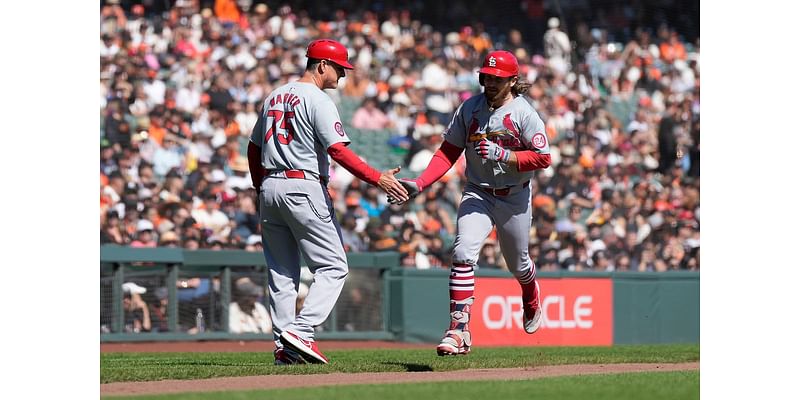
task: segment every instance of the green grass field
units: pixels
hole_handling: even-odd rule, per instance
[[[653,372],[546,378],[532,380],[471,382],[467,379],[463,382],[418,383],[406,384],[330,386],[326,387],[267,390],[214,392],[132,397],[114,397],[114,399],[163,400],[195,400],[228,399],[232,400],[277,399],[286,400],[319,399],[331,400],[338,399],[366,400],[437,399],[482,400],[488,399],[507,400],[517,399],[600,400],[651,400],[700,399],[700,380],[699,371],[680,371],[676,372]]]
[[[285,374],[314,374],[334,372],[372,372],[439,371],[481,368],[503,368],[574,364],[627,363],[673,363],[699,361],[700,355],[699,344],[684,345],[631,345],[607,347],[531,347],[477,348],[469,356],[449,357],[437,357],[432,349],[378,349],[325,351],[332,362],[328,365],[304,365],[281,367],[272,365],[273,359],[271,352],[263,353],[102,353],[100,359],[100,383],[131,381],[152,381],[170,379],[196,379],[224,377]]]

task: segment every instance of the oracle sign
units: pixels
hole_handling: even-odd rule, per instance
[[[543,326],[549,328],[561,328],[568,329],[572,328],[591,329],[593,325],[591,318],[592,310],[591,305],[593,296],[578,296],[572,305],[572,319],[567,318],[565,308],[568,307],[565,296],[546,296],[542,299],[543,317]],[[505,296],[493,295],[485,300],[481,309],[483,320],[487,328],[491,330],[510,329],[513,325],[522,330],[522,303],[521,296]]]
[[[611,280],[606,278],[594,279],[572,278],[556,279],[540,278],[541,298],[543,321],[541,328],[533,335],[526,334],[523,330],[522,323],[523,316],[521,294],[518,283],[513,278],[476,278],[475,303],[472,308],[470,327],[472,331],[475,345],[612,345],[612,287]]]

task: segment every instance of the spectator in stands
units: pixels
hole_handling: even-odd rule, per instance
[[[548,29],[543,38],[545,55],[548,59],[550,67],[552,71],[564,76],[570,67],[571,45],[567,34],[559,29],[560,25],[559,19],[555,17],[551,17],[548,21]]]
[[[362,104],[355,112],[352,118],[351,124],[355,128],[361,129],[378,130],[390,127],[391,121],[381,109],[377,107],[377,100],[373,97],[369,97],[364,100]]]
[[[374,186],[369,186],[361,198],[359,204],[360,207],[365,210],[369,218],[378,218],[387,205],[386,201],[381,199],[380,190]]]
[[[105,243],[121,245],[125,243],[125,239],[121,228],[119,215],[116,210],[109,210],[105,215],[105,221],[102,226],[100,234],[101,240],[101,244]]]
[[[596,271],[600,271],[609,272],[614,271],[615,267],[614,266],[609,258],[608,254],[603,250],[599,250],[594,252],[592,256],[593,268]]]
[[[160,235],[158,246],[162,247],[180,247],[180,242],[178,236],[174,231],[167,231]]]
[[[355,68],[352,73],[348,74],[347,78],[345,81],[342,93],[346,96],[353,98],[364,98],[368,90],[372,87],[374,91],[374,84],[367,78],[365,69]]]
[[[410,240],[407,242],[400,245],[397,250],[402,256],[401,261],[401,265],[409,267],[415,267],[418,269],[429,269],[432,267],[431,260],[428,256],[429,254],[429,241],[425,234],[419,231],[413,231],[410,235]]]
[[[479,254],[479,258],[477,264],[478,268],[498,268],[498,260],[497,258],[499,249],[496,242],[492,240],[487,240],[483,245],[481,250]]]
[[[234,208],[234,212],[230,221],[235,225],[234,235],[243,238],[247,238],[252,235],[259,234],[260,238],[260,227],[258,209],[257,211],[254,196],[249,196],[249,192],[238,192],[236,198],[237,205]]]
[[[101,140],[100,153],[100,170],[101,174],[107,176],[109,175],[118,169],[118,167],[114,158],[115,151],[108,140],[104,138]]]
[[[230,110],[231,104],[234,100],[229,91],[230,87],[229,79],[227,74],[221,74],[212,79],[210,88],[207,93],[209,100],[209,110],[216,111],[222,113],[226,113]]]
[[[394,136],[406,138],[413,130],[415,121],[410,109],[411,101],[408,95],[403,92],[398,92],[392,96],[391,101],[392,105],[387,113],[387,117],[389,120],[389,126],[394,126]],[[403,79],[399,76],[395,76],[401,80]]]
[[[441,125],[434,126],[429,124],[423,124],[418,127],[416,132],[418,136],[420,147],[411,158],[408,164],[408,168],[411,172],[415,172],[419,173],[425,169],[443,140],[441,134],[444,130]]]
[[[263,247],[262,238],[260,234],[254,234],[247,237],[245,244],[244,250],[254,252],[263,252]]]
[[[125,318],[124,329],[125,332],[133,333],[146,332],[151,330],[151,322],[149,308],[146,303],[142,300],[142,294],[146,293],[147,289],[132,282],[127,282],[122,285],[123,293],[123,309]]]
[[[240,333],[257,333],[266,334],[272,332],[272,324],[267,309],[260,300],[265,296],[264,288],[254,283],[248,278],[244,278],[236,281],[233,294],[234,300],[229,306],[229,332],[237,334]]]
[[[679,108],[677,102],[669,102],[666,110],[660,122],[658,130],[659,167],[658,171],[664,174],[671,170],[677,159],[678,144],[675,132],[679,121],[677,120],[679,112]]]
[[[116,144],[123,147],[130,145],[131,137],[130,125],[125,119],[125,113],[122,109],[122,101],[118,99],[113,99],[108,102],[105,112],[105,138],[110,142],[111,146]]]
[[[449,214],[440,206],[436,196],[436,192],[431,190],[425,194],[427,199],[424,203],[423,209],[417,212],[417,219],[421,226],[422,231],[428,235],[437,236],[448,235],[452,237],[455,235],[455,226]]]
[[[357,226],[355,216],[351,215],[346,215],[342,217],[341,226],[342,239],[344,246],[346,252],[362,252],[366,251],[367,247],[361,236],[356,230]]]
[[[140,219],[136,225],[136,239],[131,242],[130,247],[155,247],[158,245],[154,239],[154,227],[152,222],[146,219]]]
[[[659,47],[661,58],[666,62],[670,63],[676,60],[684,60],[688,57],[684,46],[679,37],[678,33],[674,30],[668,30],[668,37],[664,40],[663,32],[667,31],[665,28],[660,31],[662,41]]]
[[[173,169],[182,169],[184,165],[184,159],[182,147],[179,144],[179,139],[176,135],[169,133],[171,134],[165,134],[163,141],[163,147],[157,148],[153,156],[154,171],[156,175],[162,178],[166,176],[169,171]]]
[[[447,60],[443,54],[435,55],[433,62],[428,64],[422,69],[421,76],[422,84],[426,90],[425,103],[432,124],[446,124],[450,120],[450,115],[455,109],[454,103],[446,98],[447,90],[452,87],[456,86],[451,75],[450,75],[446,64]]]
[[[374,223],[366,229],[369,234],[369,251],[397,251],[399,244],[396,238],[397,234],[393,225],[387,224]]]
[[[165,287],[159,287],[155,289],[154,298],[155,296],[155,302],[151,303],[149,307],[151,322],[151,332],[169,332],[168,315],[168,289]]]
[[[227,235],[230,231],[229,219],[224,213],[220,211],[220,202],[217,195],[209,191],[202,195],[203,200],[202,207],[197,208],[192,211],[191,215],[197,223],[199,227],[210,230],[213,234],[220,235]],[[213,177],[212,180],[224,179],[225,178]]]

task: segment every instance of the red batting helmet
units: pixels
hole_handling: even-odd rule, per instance
[[[319,39],[311,42],[308,46],[306,56],[311,59],[326,60],[334,63],[346,69],[353,69],[354,67],[347,61],[348,57],[348,52],[344,45],[334,40],[328,39]]]
[[[512,53],[502,50],[498,50],[489,53],[485,58],[482,67],[478,72],[482,74],[487,74],[505,78],[519,75],[519,67],[517,59]]]

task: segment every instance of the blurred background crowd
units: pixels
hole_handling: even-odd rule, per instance
[[[264,98],[275,88],[300,76],[305,65],[305,45],[314,38],[331,37],[347,45],[355,70],[340,82],[339,89],[328,91],[338,106],[354,150],[369,163],[384,170],[400,163],[404,168],[400,176],[414,177],[425,167],[442,140],[441,135],[460,102],[481,91],[476,71],[488,50],[507,49],[519,57],[522,76],[532,83],[527,98],[545,122],[554,165],[538,173],[533,183],[533,227],[530,233],[530,254],[540,270],[655,271],[699,269],[700,251],[700,75],[699,2],[671,1],[560,1],[424,2],[402,0],[383,2],[347,0],[282,2],[241,0],[106,1],[100,7],[100,241],[136,247],[175,246],[191,249],[242,249],[261,252],[260,228],[246,158],[247,141]],[[358,180],[334,163],[329,186],[348,252],[399,251],[403,265],[412,268],[447,268],[456,227],[456,211],[465,179],[463,158],[444,178],[412,202],[401,206],[389,205],[381,191]],[[480,253],[479,268],[506,268],[493,232]]]

